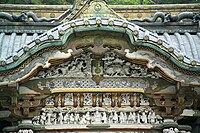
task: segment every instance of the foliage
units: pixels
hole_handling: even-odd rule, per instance
[[[107,0],[108,2],[108,4],[119,5],[131,5],[148,4],[181,4],[196,3],[200,3],[200,0]],[[73,1],[75,0],[0,0],[0,4],[36,4],[53,5],[58,5],[73,4]]]
[[[150,0],[108,0],[109,5],[110,4],[117,5],[133,5],[146,4],[152,4],[152,1]]]
[[[152,3],[159,4],[183,4],[196,3],[200,3],[200,0],[151,0],[154,2]]]

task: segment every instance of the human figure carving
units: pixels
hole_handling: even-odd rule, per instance
[[[113,112],[110,112],[109,119],[108,118],[108,123],[113,123]]]
[[[58,117],[58,122],[61,124],[63,124],[63,116],[62,112],[59,112]]]
[[[145,113],[146,112],[142,112],[142,114],[141,118],[142,122],[146,124],[147,122],[147,117]]]
[[[102,121],[102,123],[107,123],[107,119],[106,112],[103,112]]]
[[[77,112],[74,117],[76,125],[77,124],[79,124],[80,118],[80,116]]]
[[[118,123],[118,116],[116,112],[114,112],[113,121],[113,123]]]
[[[64,123],[69,124],[69,113],[66,113],[63,119],[64,119]]]
[[[141,120],[140,115],[140,113],[138,111],[137,116],[137,124],[140,124],[141,123],[140,118]]]
[[[119,121],[119,123],[124,123],[125,122],[124,113],[122,112],[120,112]]]
[[[85,118],[88,125],[91,121],[90,112],[87,112],[85,116],[87,118]]]
[[[95,123],[103,123],[101,122],[102,118],[101,113],[100,114],[98,110],[96,110],[95,115]]]
[[[151,112],[150,121],[151,124],[154,124],[156,121],[156,117],[155,112]]]
[[[49,124],[47,125],[52,124],[51,121],[51,117],[52,113],[50,111],[48,112],[47,113],[47,117],[46,124]]]
[[[136,122],[136,118],[135,114],[136,116],[135,112],[132,113],[131,111],[128,117],[128,123],[132,123],[131,124]]]
[[[74,124],[74,119],[75,121],[74,116],[74,114],[72,112],[70,115],[70,122],[69,120],[70,124]]]
[[[42,112],[42,114],[40,118],[40,123],[43,125],[45,125],[46,117],[46,113],[44,112]]]
[[[57,114],[58,113],[54,112],[51,117],[51,120],[52,124],[57,124]]]

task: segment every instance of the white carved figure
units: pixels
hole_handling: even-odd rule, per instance
[[[51,122],[51,118],[52,112],[48,111],[50,112],[47,112],[47,117],[46,124],[48,125],[53,124]]]
[[[51,117],[51,120],[52,124],[57,124],[57,114],[58,113],[54,112]]]
[[[128,123],[128,116],[126,112],[124,112],[124,122],[127,123]]]
[[[46,113],[44,112],[42,112],[42,115],[40,117],[40,123],[43,125],[45,125],[46,117]]]
[[[86,115],[83,115],[81,119],[80,124],[87,124]]]
[[[102,123],[107,123],[107,119],[106,112],[103,112],[102,121]]]
[[[95,119],[94,123],[99,123],[97,124],[101,123],[102,118],[101,113],[97,110],[96,109],[95,115]]]
[[[70,113],[67,113],[65,114],[63,120],[64,118],[64,123],[66,124],[70,124],[69,123],[70,118],[68,117],[70,117],[69,114]]]
[[[137,116],[137,124],[138,124],[142,123],[140,121],[141,117],[140,119],[140,113],[138,111]]]
[[[74,119],[75,121],[74,116],[74,114],[72,112],[70,115],[70,122],[69,120],[70,124],[74,124]]]
[[[110,112],[109,118],[108,119],[108,123],[113,123],[113,112]]]
[[[87,124],[91,123],[91,121],[90,112],[87,112],[85,116],[86,118],[85,117]]]
[[[34,133],[32,129],[21,129],[17,132],[20,133]]]
[[[150,112],[151,116],[150,114],[150,123],[152,124],[156,123],[156,117],[155,112]]]
[[[177,133],[182,132],[180,133],[186,133],[186,131],[182,131],[184,132],[180,131],[179,130],[178,128],[174,128],[173,127],[169,128],[163,129],[163,133]]]
[[[125,121],[124,113],[122,112],[120,112],[119,119],[119,123],[124,123]]]
[[[146,112],[142,112],[142,114],[141,118],[142,122],[146,124],[147,122],[147,117],[145,113]]]
[[[75,124],[79,124],[80,120],[80,115],[77,113],[76,112],[74,117],[75,121]]]
[[[135,112],[132,113],[131,111],[128,117],[128,123],[132,123],[131,124],[136,122],[136,116]]]
[[[40,125],[40,116],[36,116],[31,120],[33,121],[33,125]]]
[[[59,112],[58,116],[58,120],[59,124],[63,124],[63,117],[64,119],[62,112]]]
[[[113,123],[118,123],[118,116],[116,112],[114,112],[113,121]]]

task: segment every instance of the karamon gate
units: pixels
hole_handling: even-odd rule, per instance
[[[0,59],[0,119],[2,122],[6,120],[12,122],[9,126],[5,126],[3,132],[17,132],[21,133],[44,132],[120,132],[143,133],[159,133],[198,132],[200,76],[200,33],[198,31],[191,33],[184,29],[187,25],[182,20],[186,19],[194,27],[199,24],[199,18],[197,13],[191,17],[191,12],[183,13],[175,17],[169,14],[157,13],[152,18],[140,20],[136,19],[129,21],[117,13],[112,9],[103,1],[75,1],[73,7],[57,18],[39,18],[32,13],[22,13],[21,16],[16,16],[11,19],[8,14],[2,13],[0,16],[7,21],[17,21],[18,24],[33,24],[33,28],[39,26],[35,23],[47,25],[58,24],[43,33],[38,34],[34,33],[0,33],[0,46],[1,50]],[[138,25],[142,23],[146,28],[156,27],[162,29],[168,30],[168,26],[181,27],[185,33],[166,33],[153,32]],[[159,24],[155,23],[160,19]],[[189,121],[193,122],[192,126]]]

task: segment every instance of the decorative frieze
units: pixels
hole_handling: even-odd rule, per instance
[[[104,79],[97,85],[92,79],[82,78],[73,78],[75,79],[67,78],[56,78],[50,81],[46,81],[43,86],[40,81],[37,85],[41,90],[45,90],[43,89],[47,88],[50,90],[52,90],[56,88],[125,88],[142,89],[146,89],[149,87],[154,87],[155,89],[155,84],[157,88],[157,86],[155,83],[154,86],[150,85],[149,81],[144,79],[136,78],[108,78]]]
[[[92,77],[92,75],[103,75],[103,77],[139,77],[148,78],[146,77],[157,79],[162,76],[157,72],[148,70],[148,68],[144,66],[133,63],[124,59],[117,54],[112,52],[108,52],[107,54],[106,52],[104,57],[100,59],[96,59],[91,57],[91,53],[81,54],[80,55],[73,58],[74,59],[69,60],[62,64],[52,67],[49,69],[45,71],[40,71],[37,76],[38,77],[42,78],[55,77]]]
[[[150,108],[103,108],[97,107],[95,108],[43,108],[41,112],[41,115],[39,116],[34,117],[32,121],[34,125],[46,125],[67,124],[80,124],[84,125],[93,124],[103,124],[101,123],[108,124],[123,124],[127,125],[134,124],[157,124],[162,123],[162,119],[160,116],[156,115],[154,111]]]

